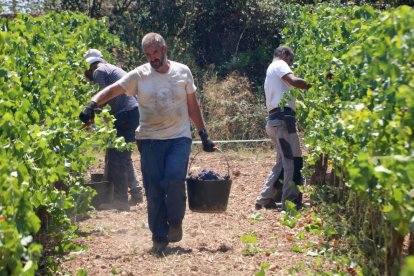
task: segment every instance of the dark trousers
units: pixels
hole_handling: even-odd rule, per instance
[[[186,205],[185,179],[187,174],[187,170],[192,140],[186,137],[163,140],[140,140],[141,168],[143,176],[143,182],[147,199],[148,219],[149,227],[152,233],[152,241],[167,241],[167,237],[168,229],[170,224],[181,224],[184,217]]]
[[[132,152],[128,151],[119,151],[114,148],[110,148],[107,150],[108,166],[108,180],[114,184],[114,199],[125,202],[128,202],[128,186],[132,189],[138,189],[138,184],[135,169],[134,169],[131,156]],[[114,124],[117,131],[117,137],[124,137],[126,142],[135,142],[135,131],[139,124],[139,116],[138,107],[129,111],[126,111],[116,115],[116,120]]]

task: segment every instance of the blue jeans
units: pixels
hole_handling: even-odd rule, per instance
[[[128,151],[119,151],[113,148],[109,148],[107,151],[108,165],[108,178],[114,185],[114,199],[125,202],[128,202],[128,187],[132,189],[139,189],[137,180],[137,176],[133,164],[131,156],[132,152]],[[134,108],[134,109],[116,114],[116,119],[114,124],[117,131],[117,137],[124,137],[126,142],[135,142],[135,131],[139,124],[139,115],[138,108]]]
[[[142,140],[140,144],[141,158],[141,167],[143,178],[143,182],[147,199],[148,219],[149,227],[152,233],[152,241],[167,241],[167,237],[168,229],[170,224],[181,224],[184,217],[186,206],[186,200],[185,181],[192,142],[190,138],[183,137],[181,138],[162,140]]]

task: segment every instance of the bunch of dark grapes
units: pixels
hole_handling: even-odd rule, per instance
[[[226,174],[223,176],[213,171],[209,170],[204,170],[204,169],[197,175],[192,175],[190,172],[189,177],[189,179],[192,180],[227,180],[230,178],[228,174]]]

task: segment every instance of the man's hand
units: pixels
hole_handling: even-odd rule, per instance
[[[198,133],[201,139],[203,147],[203,150],[206,152],[214,152],[215,150],[215,145],[209,138],[208,140],[208,135],[205,129],[203,129]]]
[[[90,101],[82,111],[79,116],[80,120],[85,124],[94,118],[95,114],[95,113],[94,109],[97,107],[97,103],[93,101]]]

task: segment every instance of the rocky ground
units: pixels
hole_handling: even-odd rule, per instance
[[[220,213],[197,213],[187,209],[183,224],[184,234],[182,241],[171,244],[164,254],[158,255],[149,252],[152,244],[147,222],[146,202],[136,206],[129,212],[107,211],[92,211],[91,217],[78,223],[81,235],[75,242],[86,247],[87,251],[75,252],[66,255],[61,264],[63,274],[75,275],[82,270],[90,275],[239,275],[254,275],[263,268],[267,275],[299,275],[328,270],[333,264],[321,258],[313,256],[308,252],[318,247],[321,242],[321,238],[304,230],[306,223],[312,223],[309,215],[312,211],[305,193],[306,205],[302,212],[303,221],[292,228],[282,225],[284,214],[276,210],[261,210],[257,212],[254,208],[255,198],[261,190],[264,181],[274,162],[274,152],[269,151],[239,152],[225,152],[229,166],[221,153],[199,153],[191,165],[191,170],[195,172],[202,169],[212,170],[223,175],[229,170],[232,181],[232,185],[226,212]],[[134,153],[134,163],[140,178],[139,163],[139,155]]]

